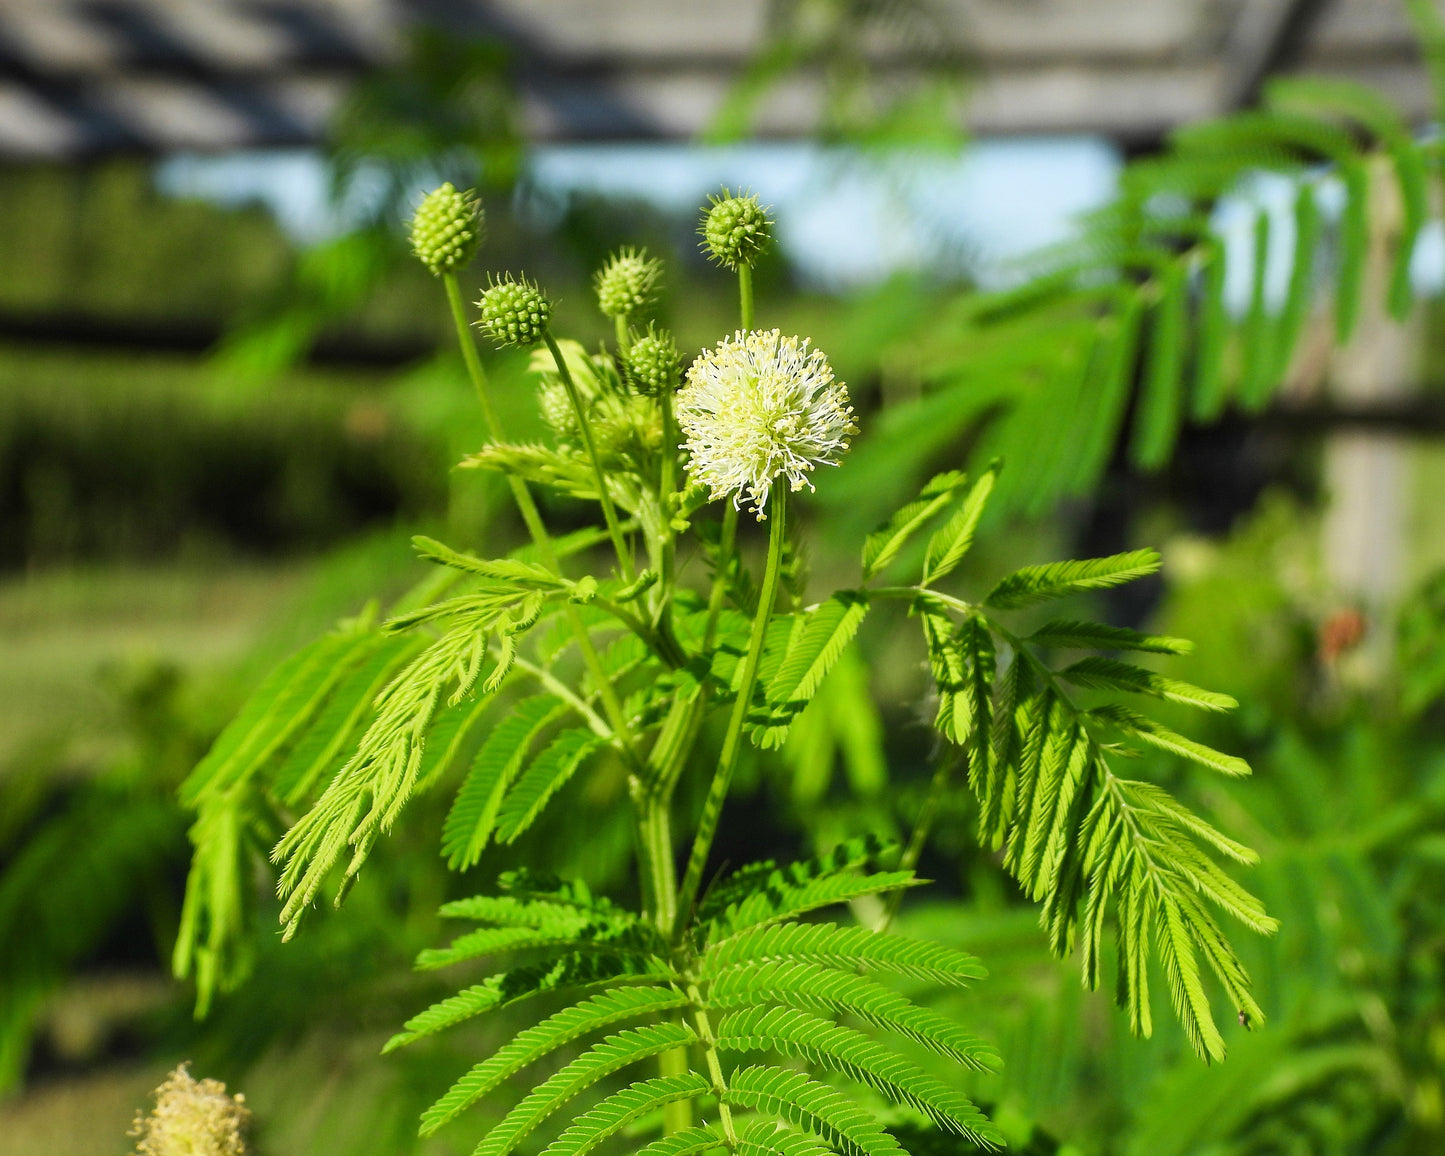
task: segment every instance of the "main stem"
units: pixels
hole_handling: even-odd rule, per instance
[[[603,513],[618,559],[624,581],[631,583],[635,576],[630,551],[623,536],[592,435],[589,422],[564,357],[550,331],[544,333],[544,339],[551,353],[578,420],[578,424],[585,451],[591,463]]]
[[[696,897],[723,807],[741,750],[744,726],[755,685],[767,628],[775,603],[785,545],[787,491],[784,484],[774,486],[768,503],[770,526],[767,560],[737,696],[733,707],[718,764],[702,813],[679,894],[679,916],[688,911]]]
[[[563,612],[577,640],[582,659],[598,689],[601,701],[611,727],[622,744],[630,762],[636,764],[635,740],[612,684],[604,669],[590,636],[575,606],[566,602]],[[505,436],[488,390],[486,374],[480,360],[467,318],[463,299],[455,275],[449,273],[442,276],[464,362],[492,437],[499,441]],[[554,546],[528,487],[523,479],[509,473],[507,479],[516,504],[543,563],[561,575],[561,568]]]

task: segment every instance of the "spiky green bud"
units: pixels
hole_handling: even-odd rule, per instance
[[[745,265],[751,267],[755,261],[770,245],[772,222],[755,195],[734,195],[724,187],[721,196],[709,195],[710,208],[705,217],[700,232],[704,239],[702,245],[714,261],[733,269]]]
[[[655,301],[663,267],[660,260],[648,257],[645,249],[629,248],[620,250],[612,255],[594,277],[594,283],[601,312],[609,318],[625,318],[644,310]]]
[[[551,308],[550,302],[535,284],[508,276],[499,281],[493,281],[477,303],[482,315],[478,323],[498,346],[530,346],[541,341],[547,329]]]
[[[482,240],[484,220],[482,208],[473,190],[460,192],[448,181],[426,196],[415,212],[410,223],[409,232],[413,252],[434,275],[454,273],[465,267],[474,258]]]
[[[671,334],[650,325],[647,332],[632,342],[626,353],[626,365],[629,382],[638,393],[648,396],[657,396],[677,389],[681,368],[681,357]]]

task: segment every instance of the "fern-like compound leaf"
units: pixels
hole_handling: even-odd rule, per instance
[[[984,1147],[1002,1143],[997,1132],[980,1110],[966,1097],[924,1071],[920,1066],[856,1031],[800,1009],[784,1008],[751,1008],[725,1016],[718,1026],[717,1047],[724,1052],[776,1051],[847,1076],[877,1089],[896,1103],[907,1104],[932,1119],[936,1125]]]
[[[496,1124],[474,1150],[474,1156],[506,1156],[539,1125],[570,1100],[612,1073],[670,1050],[696,1042],[697,1036],[691,1029],[673,1021],[622,1030],[605,1037],[534,1088]],[[627,1113],[607,1111],[596,1117],[599,1140],[605,1137],[605,1128]],[[570,1132],[599,1110],[600,1105],[576,1122]],[[564,1133],[552,1147],[563,1142],[569,1133]],[[626,1091],[634,1091],[646,1085],[636,1084]],[[698,1077],[705,1092],[707,1082]],[[603,1105],[617,1098],[609,1097]]]
[[[1024,567],[1001,580],[984,600],[988,606],[999,609],[1018,608],[1088,590],[1103,589],[1129,582],[1157,571],[1160,563],[1159,554],[1150,548],[1105,557]]]
[[[1060,676],[1075,685],[1094,688],[1119,690],[1145,695],[1217,712],[1234,710],[1239,704],[1231,696],[1209,691],[1118,660],[1097,656],[1084,659],[1060,671]]]
[[[886,971],[948,985],[960,985],[986,977],[986,970],[977,958],[954,948],[861,927],[845,927],[829,923],[786,923],[756,927],[727,937],[710,945],[702,960],[701,975],[707,979],[733,968],[747,968],[780,961],[804,961],[831,967]]]
[[[792,1129],[777,1120],[763,1118],[752,1121],[738,1137],[737,1156],[834,1156],[833,1151],[822,1138],[811,1133]]]
[[[401,667],[422,648],[419,639],[383,636],[367,657],[350,670],[336,685],[325,705],[312,719],[270,776],[269,791],[288,808],[294,808],[311,796],[316,784],[338,765],[355,742],[376,698]]]
[[[546,588],[557,588],[566,585],[565,581],[543,566],[513,558],[485,560],[457,551],[434,539],[418,535],[411,539],[419,557],[498,582]]]
[[[922,489],[918,497],[898,510],[881,526],[868,535],[864,544],[862,556],[863,577],[867,579],[873,577],[893,560],[915,531],[949,504],[966,483],[966,476],[955,470],[934,476]]]
[[[977,527],[997,481],[1002,463],[996,460],[974,483],[958,510],[951,519],[932,536],[927,547],[921,583],[926,586],[952,572],[966,555],[972,544]]]
[[[1183,372],[1188,331],[1189,290],[1189,267],[1182,261],[1171,262],[1162,280],[1157,304],[1153,311],[1146,373],[1136,413],[1131,451],[1134,461],[1143,469],[1158,469],[1167,459],[1176,441],[1183,405]]]
[[[564,731],[539,753],[503,800],[497,816],[497,837],[501,843],[511,843],[531,826],[554,794],[564,786],[587,758],[603,744],[603,740],[592,732],[579,729],[570,729]]]
[[[1117,703],[1090,710],[1090,717],[1103,721],[1151,745],[1232,777],[1246,776],[1251,773],[1249,764],[1243,759],[1220,752],[1186,737]]]
[[[853,1015],[885,1030],[894,1031],[940,1055],[978,1071],[992,1071],[1000,1065],[996,1051],[940,1013],[921,1006],[861,975],[830,969],[813,963],[788,961],[761,964],[757,967],[721,972],[708,985],[707,1003],[720,1008],[779,1005]]]
[[[686,997],[673,988],[639,986],[604,992],[558,1012],[524,1031],[473,1067],[422,1115],[422,1135],[431,1134],[523,1069],[578,1038],[612,1026],[622,1021],[654,1015],[686,1006]]]
[[[808,613],[801,628],[789,642],[777,671],[768,684],[766,693],[769,701],[782,703],[811,699],[829,670],[857,631],[867,611],[867,599],[853,591],[836,594]]]
[[[481,928],[458,937],[447,948],[423,950],[418,956],[417,967],[429,970],[509,951],[542,950],[554,956],[566,952],[588,953],[643,952],[656,947],[655,931],[641,923],[616,927],[585,922],[571,927],[555,926],[542,929],[507,927]]]
[[[707,1151],[725,1146],[724,1138],[712,1128],[707,1126],[692,1126],[660,1137],[636,1149],[634,1156],[698,1156]]]
[[[492,976],[435,1004],[408,1020],[403,1031],[393,1036],[382,1051],[390,1051],[485,1013],[535,995],[551,991],[600,985],[617,988],[633,983],[670,982],[677,978],[670,966],[650,956],[601,955],[574,953],[547,964],[521,966]]]
[[[725,1097],[730,1104],[765,1112],[799,1127],[819,1132],[835,1150],[846,1156],[907,1156],[900,1145],[866,1112],[835,1089],[814,1080],[802,1073],[769,1066],[752,1066],[733,1073]]]
[[[718,921],[720,927],[734,932],[757,926],[787,921],[812,911],[871,895],[883,894],[904,887],[916,885],[917,881],[911,871],[876,872],[867,874],[842,873],[822,875],[798,882],[781,870],[774,869],[767,877],[765,884],[729,906]]]
[[[1084,621],[1068,620],[1053,620],[1036,629],[1026,640],[1037,645],[1060,649],[1128,650],[1153,653],[1179,655],[1192,653],[1193,643],[1185,639],[1145,634],[1129,629]]]
[[[674,1102],[698,1098],[709,1093],[712,1087],[703,1076],[690,1072],[681,1075],[658,1077],[636,1083],[606,1098],[582,1115],[543,1151],[543,1156],[582,1156],[634,1122]],[[491,1156],[491,1149],[484,1150],[480,1145],[473,1156]]]
[[[636,915],[613,905],[606,899],[587,897],[534,898],[530,893],[495,896],[482,895],[451,901],[443,905],[439,912],[444,918],[466,919],[505,927],[534,929],[548,931],[574,931],[590,924],[618,928],[636,925],[639,921]]]
[[[183,805],[195,806],[203,790],[220,789],[253,773],[284,748],[315,716],[339,682],[383,644],[380,636],[360,625],[319,639],[283,662],[264,680],[183,783],[179,794]]]
[[[451,868],[460,871],[476,864],[491,838],[505,793],[516,776],[538,734],[562,712],[562,703],[552,696],[544,695],[522,701],[513,708],[510,714],[496,725],[479,750],[446,818],[443,830],[443,851]]]

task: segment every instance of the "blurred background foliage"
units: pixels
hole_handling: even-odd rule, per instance
[[[381,849],[346,907],[281,947],[270,870],[257,854],[237,980],[196,1020],[193,989],[168,977],[189,851],[176,787],[266,669],[380,593],[400,594],[416,577],[406,539],[417,530],[475,545],[519,539],[495,481],[451,466],[483,436],[433,283],[406,252],[400,227],[419,186],[445,179],[481,187],[490,235],[471,280],[523,267],[558,299],[557,329],[587,342],[606,334],[590,307],[589,273],[617,243],[644,243],[669,262],[665,322],[693,349],[732,327],[731,287],[697,256],[691,214],[580,194],[538,214],[505,49],[422,31],[403,62],[360,83],[333,124],[331,201],[348,212],[345,231],[301,245],[260,206],[229,208],[159,193],[150,160],[7,168],[0,181],[0,641],[0,1152],[120,1152],[132,1108],[178,1058],[246,1090],[264,1154],[468,1151],[466,1133],[418,1142],[414,1119],[456,1068],[509,1030],[504,1021],[381,1061],[379,1045],[435,988],[410,960],[437,937],[435,906],[542,850],[558,869],[625,896],[628,830],[615,783],[600,777],[519,843],[455,878],[437,853],[442,815],[423,801]],[[1132,162],[1113,203],[1001,293],[925,270],[840,295],[811,287],[782,256],[759,269],[759,316],[826,348],[863,414],[861,446],[811,503],[818,583],[853,572],[835,544],[852,542],[932,469],[1007,451],[1010,492],[966,567],[978,576],[1053,556],[1159,545],[1163,577],[1101,600],[1106,620],[1198,640],[1170,669],[1244,703],[1204,739],[1252,759],[1254,779],[1198,786],[1163,759],[1142,768],[1262,852],[1251,881],[1283,926],[1276,938],[1241,944],[1270,1023],[1231,1033],[1228,1063],[1201,1067],[1166,1014],[1153,1041],[1135,1041],[1109,999],[1081,992],[1073,966],[1051,961],[1035,913],[976,841],[966,792],[949,799],[922,868],[938,883],[903,906],[904,929],[961,945],[987,961],[991,979],[948,1009],[1001,1047],[1006,1068],[972,1088],[1024,1153],[1420,1153],[1445,1150],[1445,593],[1440,449],[1414,442],[1401,498],[1408,547],[1392,592],[1343,584],[1328,555],[1333,512],[1329,351],[1358,328],[1412,317],[1426,402],[1444,382],[1439,307],[1404,288],[1418,230],[1437,208],[1440,148],[1358,93],[1273,89],[1253,113]],[[723,830],[735,862],[826,847],[846,834],[906,835],[928,791],[930,728],[900,708],[925,678],[920,655],[866,627],[862,645],[795,729],[778,774],[750,765]],[[772,30],[715,121],[714,139],[744,138],[759,100],[798,69],[825,65],[827,98],[815,130],[844,164],[886,168],[896,154],[963,148],[952,111],[968,95],[965,53],[907,4],[775,5]],[[1210,213],[1264,170],[1287,178],[1294,232],[1282,292],[1256,260],[1240,307],[1227,307]],[[865,49],[883,35],[927,44],[930,64],[905,89],[872,86]],[[523,357],[493,362],[511,429],[537,428]],[[1255,203],[1250,242],[1263,253],[1280,214]],[[94,339],[82,345],[51,331],[80,321]],[[277,833],[262,816],[251,836],[262,849]]]

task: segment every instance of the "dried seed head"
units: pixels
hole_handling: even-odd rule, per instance
[[[662,264],[660,260],[648,257],[645,249],[624,248],[613,254],[593,278],[601,313],[610,318],[629,317],[647,308],[655,301],[662,274]]]
[[[427,195],[415,211],[409,226],[409,233],[413,252],[434,275],[453,273],[465,267],[474,258],[483,237],[484,218],[482,208],[473,190],[459,192],[449,181]]]
[[[710,208],[705,216],[700,232],[704,239],[702,245],[714,261],[733,269],[745,265],[751,267],[755,261],[770,245],[772,222],[755,195],[734,195],[724,187],[721,196],[711,195],[709,199]]]
[[[493,281],[477,303],[482,316],[478,323],[498,346],[531,346],[541,341],[547,329],[551,308],[550,302],[535,285],[524,280],[519,281],[508,275],[499,281]]]

